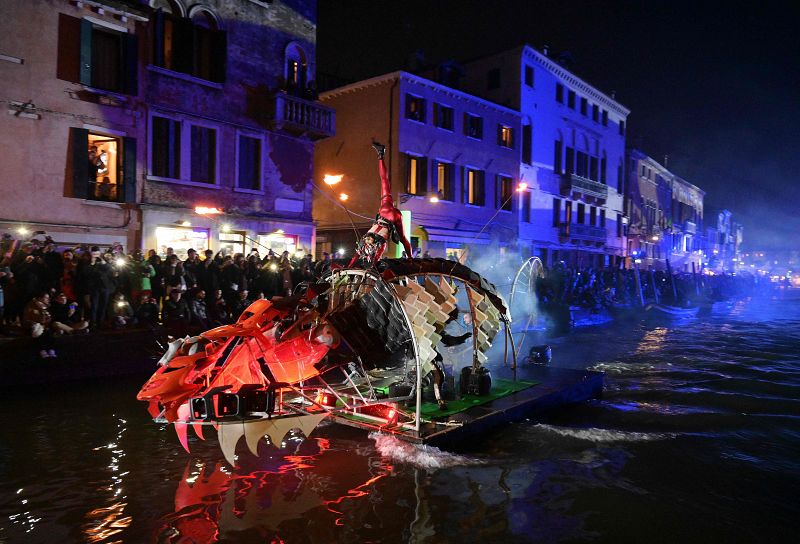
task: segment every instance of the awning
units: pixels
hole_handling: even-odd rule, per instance
[[[465,244],[472,244],[487,245],[491,242],[488,232],[466,231],[422,226],[428,234],[431,241],[451,242]]]

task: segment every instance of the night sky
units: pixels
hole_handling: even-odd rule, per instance
[[[663,163],[666,154],[670,170],[706,190],[705,207],[728,208],[745,227],[746,249],[800,248],[800,25],[800,2],[630,2],[398,0],[393,2],[350,0],[319,0],[317,70],[350,82],[409,67],[409,61],[423,52],[426,61],[433,64],[445,59],[468,60],[528,43],[537,48],[547,43],[554,58],[567,51],[572,60],[567,68],[604,92],[616,91],[616,99],[631,110],[627,145],[638,147]]]

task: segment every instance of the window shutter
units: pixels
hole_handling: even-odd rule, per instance
[[[485,171],[479,171],[477,178],[477,187],[478,193],[476,203],[481,206],[485,206],[485,192],[486,194],[485,185]]]
[[[428,178],[428,161],[426,157],[419,157],[419,174],[420,178],[418,186],[418,190],[417,194],[426,195],[428,186],[427,182]]]
[[[73,82],[80,81],[80,63],[81,59],[80,48],[81,20],[77,18],[66,15],[62,13],[59,17],[57,61],[57,78],[63,80]]]
[[[431,159],[430,164],[431,177],[430,192],[434,193],[438,195],[438,188],[439,184],[438,173],[438,163],[435,159]],[[427,197],[427,193],[425,196]]]
[[[93,26],[90,21],[83,19],[80,22],[80,61],[79,80],[81,84],[91,86],[92,80],[92,68],[91,64],[92,52],[92,34]]]
[[[466,169],[462,165],[459,169],[458,185],[460,192],[460,201],[463,205],[467,202],[467,198],[465,185]]]
[[[156,10],[153,19],[153,40],[152,44],[153,50],[153,64],[160,67],[164,67],[165,62],[164,55],[164,11],[160,8]]]
[[[211,35],[212,43],[212,80],[219,83],[224,83],[225,79],[226,71],[227,45],[227,35],[225,31],[216,31]],[[305,75],[301,76],[300,86],[305,87]]]
[[[125,93],[134,96],[138,95],[138,37],[134,34],[124,34],[123,39],[124,50],[123,57],[123,88]]]
[[[72,196],[77,198],[87,199],[89,183],[88,176],[88,135],[89,131],[86,129],[72,127],[70,130],[70,139],[72,163],[72,183],[73,185]]]
[[[409,154],[401,153],[402,161],[402,166],[403,172],[402,172],[404,183],[404,192],[409,195],[410,191],[410,159]]]
[[[122,166],[124,198],[124,202],[129,203],[136,203],[136,162],[137,158],[136,139],[131,137],[123,137],[123,162]]]
[[[173,22],[173,70],[192,75],[194,55],[193,51],[194,41],[194,26],[191,20],[184,18],[176,18]]]

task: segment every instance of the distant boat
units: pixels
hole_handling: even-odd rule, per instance
[[[700,309],[700,306],[688,307],[684,307],[674,306],[657,303],[649,303],[644,308],[647,313],[651,315],[674,318],[685,318],[698,316],[697,315]]]

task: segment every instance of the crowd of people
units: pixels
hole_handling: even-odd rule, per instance
[[[330,266],[330,257],[326,252],[321,260],[314,262],[311,255],[267,252],[262,256],[255,247],[249,254],[224,255],[208,249],[201,255],[191,248],[183,260],[170,247],[163,258],[154,250],[125,253],[119,244],[103,250],[97,246],[86,246],[59,250],[51,239],[20,242],[5,234],[0,247],[0,330],[7,334],[19,333],[32,336],[41,358],[56,357],[53,338],[61,335],[84,334],[94,330],[133,327],[164,327],[168,334],[175,336],[199,332],[220,325],[234,322],[250,303],[259,299],[290,295],[298,284],[319,278]]]

